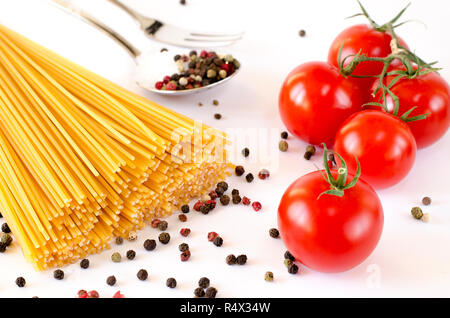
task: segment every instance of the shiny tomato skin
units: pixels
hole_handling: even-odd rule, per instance
[[[339,67],[338,58],[340,48],[343,43],[341,59],[347,56],[356,54],[360,51],[367,56],[374,57],[387,57],[391,52],[391,47],[390,45],[392,38],[388,33],[378,31],[374,29],[369,25],[363,24],[358,24],[345,29],[336,37],[332,43],[328,53],[328,62],[334,66]],[[366,61],[358,64],[353,73],[355,75],[379,75],[383,68],[383,63],[375,61]],[[375,79],[373,78],[359,78],[358,82],[365,93],[365,103],[370,97],[370,90]],[[408,49],[407,44],[399,37],[400,44]],[[395,60],[392,66],[399,65],[399,61]],[[352,59],[348,58],[345,64],[346,66]]]
[[[334,146],[334,150],[342,156],[347,163],[349,171],[355,173],[357,166],[354,158],[357,157],[361,166],[361,178],[377,189],[387,188],[396,184],[406,177],[413,166],[415,160],[417,148],[415,140],[407,124],[398,118],[390,114],[376,110],[364,110],[349,117],[341,126],[337,133]]]
[[[340,272],[348,270],[362,263],[374,250],[382,233],[384,218],[381,202],[372,187],[362,180],[358,180],[354,187],[346,190],[343,197],[324,194],[318,199],[319,195],[330,187],[319,171],[314,171],[296,180],[287,190],[281,200],[278,210],[278,225],[281,237],[286,247],[297,260],[309,268],[322,272]],[[337,178],[337,172],[333,171],[334,177]]]
[[[279,110],[281,118],[287,128],[292,134],[305,141],[311,144],[319,145],[324,142],[328,145],[332,145],[337,130],[340,124],[348,117],[355,112],[359,111],[363,103],[362,97],[358,87],[352,78],[344,78],[334,66],[324,62],[310,62],[301,65],[294,69],[286,78],[281,89],[279,97]]]
[[[408,124],[415,138],[418,148],[424,148],[438,141],[446,132],[450,125],[450,89],[449,84],[438,74],[433,72],[411,79],[403,78],[393,85],[391,89],[394,94],[399,98],[399,113],[400,115],[415,106],[418,107],[409,115],[411,117],[423,114],[430,114],[426,119],[410,122]],[[389,111],[392,112],[394,107],[391,96],[387,94],[386,100]],[[390,83],[394,77],[390,76],[386,78],[386,84]],[[377,96],[373,97],[372,101],[379,101],[380,92]],[[373,90],[378,84],[378,80],[374,83]]]

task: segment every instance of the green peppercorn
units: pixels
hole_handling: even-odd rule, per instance
[[[222,69],[222,70],[219,71],[219,77],[222,78],[222,79],[227,77],[227,73],[226,71]]]
[[[230,54],[228,54],[224,56],[224,60],[227,62],[232,62],[234,61],[234,57]]]
[[[213,69],[208,69],[207,74],[207,78],[213,78],[217,76],[217,72]]]
[[[13,239],[12,238],[10,234],[4,233],[1,237],[0,242],[4,243],[6,246],[10,246],[12,242]]]
[[[269,271],[265,273],[264,278],[266,281],[271,282],[273,281],[274,277],[273,273]]]
[[[288,267],[292,264],[293,264],[293,261],[289,259],[284,259],[284,264],[287,268]]]
[[[421,219],[423,215],[422,209],[419,207],[413,207],[411,210],[411,212],[412,216],[416,219]]]
[[[307,160],[311,160],[309,159],[315,154],[316,150],[314,146],[310,145],[308,145],[304,154],[304,158]]]
[[[279,150],[283,152],[286,152],[288,149],[288,144],[285,140],[281,140],[279,143]]]
[[[116,252],[112,254],[111,257],[112,261],[116,263],[122,262],[121,261],[121,257],[120,253]]]

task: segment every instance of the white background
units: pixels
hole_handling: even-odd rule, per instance
[[[301,267],[301,273],[295,276],[288,274],[283,264],[284,247],[281,241],[269,237],[268,230],[276,225],[276,212],[280,197],[292,181],[315,168],[313,163],[320,164],[320,155],[309,162],[302,158],[306,144],[290,137],[288,153],[279,153],[269,162],[259,163],[258,149],[251,149],[252,155],[245,163],[246,169],[256,174],[261,167],[272,166],[270,180],[256,180],[251,184],[235,177],[229,178],[230,188],[239,188],[241,193],[261,202],[263,207],[260,213],[254,213],[250,207],[238,206],[219,207],[207,216],[190,212],[188,223],[180,223],[176,217],[169,218],[170,245],[159,245],[154,252],[145,252],[141,243],[147,238],[157,238],[159,232],[150,228],[140,232],[138,242],[130,243],[91,257],[91,268],[82,271],[77,264],[65,267],[66,278],[62,281],[53,280],[52,271],[37,273],[23,258],[17,243],[0,256],[0,297],[74,297],[79,289],[97,289],[102,297],[111,297],[119,288],[127,297],[191,297],[199,277],[208,276],[221,297],[314,297],[318,296],[361,297],[409,296],[428,297],[450,296],[450,230],[450,134],[436,144],[419,152],[413,170],[405,180],[393,188],[379,192],[385,210],[385,227],[380,243],[369,258],[353,270],[339,274],[323,274]],[[278,114],[278,91],[285,76],[295,66],[306,61],[326,59],[329,45],[338,32],[351,24],[364,22],[363,18],[343,19],[359,11],[356,1],[237,1],[187,0],[188,6],[180,6],[177,0],[132,0],[126,1],[138,10],[165,21],[206,30],[246,30],[244,39],[232,47],[221,49],[217,52],[233,53],[243,64],[241,74],[225,86],[197,95],[174,98],[156,96],[139,89],[133,82],[134,64],[125,51],[100,32],[40,0],[0,0],[0,22],[42,44],[108,78],[165,106],[222,129],[254,127],[275,128],[277,134],[284,129]],[[414,1],[404,16],[408,19],[418,19],[427,25],[411,22],[397,31],[424,60],[439,60],[443,76],[450,80],[449,11],[448,1]],[[104,0],[72,0],[112,26],[143,50],[163,46],[147,39],[128,16]],[[381,23],[394,16],[408,1],[363,1],[374,18]],[[427,224],[414,220],[410,214],[410,208],[418,204],[424,195],[432,196],[433,204],[424,209],[431,214],[431,221]],[[137,251],[137,259],[116,264],[109,261],[112,251],[124,253],[131,248]],[[248,264],[244,266],[227,266],[223,260],[230,253],[248,255]],[[184,241],[190,244],[192,253],[191,261],[180,263],[177,246]],[[213,229],[224,238],[223,248],[216,247],[206,240],[206,233]],[[145,282],[137,281],[136,274],[141,267],[149,271],[149,279]],[[167,277],[175,277],[180,285],[174,290],[165,287]],[[193,230],[189,238],[182,238],[177,231],[183,226],[189,226]],[[13,283],[18,275],[27,279],[27,287],[20,289]],[[118,280],[116,287],[108,287],[105,282],[108,275],[115,275]],[[263,276],[269,269],[276,276],[273,283],[265,282]],[[276,151],[278,141],[276,137],[267,144]],[[307,31],[305,39],[298,36],[299,28]],[[213,118],[215,112],[221,112],[223,119],[218,121]],[[220,100],[220,107],[211,106],[212,99]],[[170,48],[174,55],[182,50]]]

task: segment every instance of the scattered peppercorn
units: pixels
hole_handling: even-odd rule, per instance
[[[191,232],[192,231],[188,228],[183,228],[180,230],[180,234],[185,237],[187,237]]]
[[[210,211],[210,207],[207,205],[202,205],[200,208],[200,212],[203,214],[208,214]]]
[[[53,274],[54,278],[58,280],[60,280],[64,279],[64,272],[62,270],[58,269],[54,271]]]
[[[223,181],[222,181],[218,183],[217,183],[216,187],[220,187],[224,189],[224,191],[227,191],[229,187],[227,182]]]
[[[310,145],[308,145],[304,154],[304,158],[307,160],[311,160],[309,159],[315,154],[316,150],[316,148],[314,146]]]
[[[182,5],[186,5],[186,0],[180,0],[180,4]]]
[[[182,252],[188,251],[189,249],[189,245],[187,243],[183,243],[179,245],[179,250]]]
[[[130,260],[134,260],[135,256],[136,256],[136,252],[133,250],[128,250],[126,254],[126,257]]]
[[[217,289],[213,287],[210,287],[206,289],[205,296],[208,298],[215,298],[217,293]]]
[[[4,233],[1,237],[0,242],[5,244],[6,246],[10,246],[13,240],[10,234]]]
[[[288,268],[288,272],[291,274],[297,274],[297,273],[299,269],[297,265],[293,263],[294,264],[291,264]]]
[[[232,265],[236,264],[237,259],[235,255],[231,254],[226,257],[226,262],[228,265]]]
[[[236,165],[235,172],[236,176],[242,176],[245,172],[245,170],[243,166],[239,165],[237,167]]]
[[[248,157],[250,152],[248,148],[244,148],[242,151],[242,155],[245,157]]]
[[[275,228],[271,228],[269,231],[269,235],[273,238],[279,238],[279,230]]]
[[[80,267],[84,269],[87,269],[89,267],[90,263],[91,262],[87,259],[83,259],[80,263]]]
[[[274,277],[273,272],[272,272],[269,271],[265,273],[264,278],[266,281],[271,282],[273,281]]]
[[[148,277],[148,272],[144,269],[140,269],[142,270],[139,270],[137,274],[137,278],[142,281],[145,281]]]
[[[188,249],[187,251],[182,252],[180,256],[181,261],[183,262],[188,261],[191,255],[191,253]]]
[[[7,245],[5,243],[1,242],[0,243],[0,253],[4,253],[6,251],[7,247]]]
[[[87,291],[85,290],[79,290],[77,294],[78,298],[87,298]]]
[[[304,37],[306,35],[306,31],[302,29],[302,30],[299,31],[299,35],[300,37]]]
[[[284,258],[287,259],[292,260],[290,261],[295,261],[295,257],[288,251],[286,251],[284,255]]]
[[[87,297],[83,297],[86,298],[99,298],[99,293],[97,291],[93,290],[91,291],[90,291],[87,293]]]
[[[188,214],[190,210],[189,205],[186,204],[181,207],[181,211],[186,214],[187,212]]]
[[[242,198],[242,203],[245,205],[250,205],[251,202],[249,198],[245,196]]]
[[[246,264],[247,260],[247,256],[245,255],[239,255],[238,257],[237,255],[236,262],[238,265],[242,265]]]
[[[252,208],[255,209],[253,210],[257,212],[261,210],[262,206],[260,202],[255,201],[255,202],[252,203]]]
[[[186,222],[187,220],[187,216],[184,214],[180,214],[179,213],[178,218],[181,222]]]
[[[241,198],[240,195],[234,195],[233,194],[232,199],[233,204],[239,204],[241,202]]]
[[[199,287],[194,290],[194,295],[197,297],[203,297],[205,296],[205,292],[203,288]]]
[[[423,215],[422,209],[419,207],[413,207],[411,210],[411,212],[412,216],[416,219],[421,219]]]
[[[135,241],[137,238],[137,233],[134,231],[130,231],[128,235],[128,240],[131,241]]]
[[[215,190],[216,193],[218,197],[220,197],[224,194],[225,190],[223,187],[217,186]]]
[[[225,206],[229,204],[230,201],[230,197],[229,196],[224,194],[224,195],[221,196],[220,199],[221,204]]]
[[[123,243],[123,238],[121,237],[116,237],[115,243],[118,245],[124,244]]]
[[[427,206],[431,204],[431,198],[427,196],[423,198],[422,201],[423,205],[426,205]]]
[[[160,242],[164,244],[168,244],[170,240],[170,236],[169,233],[165,232],[164,232],[160,234],[159,237],[158,236]]]
[[[279,143],[279,150],[283,152],[286,152],[288,149],[288,144],[285,140],[281,140]]]
[[[261,180],[265,180],[266,179],[270,176],[270,172],[266,169],[262,169],[258,174],[258,176]]]
[[[220,113],[216,113],[215,115],[214,113],[214,117],[216,120],[220,120],[222,117],[222,115]]]
[[[203,277],[201,278],[200,278],[198,282],[198,286],[204,289],[208,288],[210,285],[210,281],[207,277]]]
[[[125,296],[119,291],[117,291],[113,296],[112,298],[125,298]]]
[[[245,180],[249,183],[251,183],[254,179],[254,177],[252,173],[248,173],[245,178],[247,179]]]
[[[156,247],[156,241],[152,239],[149,239],[145,240],[143,245],[145,249],[145,250],[149,251],[153,251]]]
[[[209,196],[210,199],[213,200],[217,199],[218,197],[218,195],[216,191],[210,191]]]
[[[168,49],[166,48],[162,48],[160,51],[161,53],[166,52],[168,52]]]
[[[166,282],[166,286],[170,288],[175,288],[177,286],[177,282],[175,278],[168,278]]]
[[[220,237],[218,236],[214,239],[213,244],[218,247],[219,247],[223,245],[223,239]]]
[[[158,229],[161,231],[163,231],[167,230],[168,226],[168,222],[166,221],[160,221],[158,225]]]
[[[200,211],[201,207],[203,206],[203,202],[200,200],[198,201],[194,204],[193,209],[196,211]]]
[[[423,222],[428,223],[430,219],[430,214],[428,213],[424,213],[421,219]]]
[[[209,210],[212,211],[216,206],[216,202],[213,200],[207,200],[209,201],[205,202],[205,205],[208,206]]]
[[[208,240],[208,241],[213,242],[215,238],[219,236],[218,233],[214,232],[209,232],[207,236]]]
[[[219,101],[216,99],[215,98],[212,102],[214,106],[218,106],[219,105]]]
[[[121,262],[121,257],[120,253],[116,252],[112,254],[111,257],[112,261],[117,263],[120,262]]]
[[[285,259],[284,261],[284,265],[287,267],[289,267],[292,263],[293,265],[293,261],[289,259]]]
[[[281,133],[281,138],[283,139],[287,139],[288,137],[288,132],[284,131]]]
[[[157,228],[159,224],[161,221],[158,219],[153,219],[151,222],[151,227],[153,228]]]
[[[17,286],[22,288],[23,287],[26,285],[26,280],[22,277],[18,277],[15,282]]]
[[[7,223],[3,223],[1,228],[3,233],[11,233],[11,231]]]
[[[112,276],[107,277],[106,283],[110,286],[114,286],[116,284],[116,280],[115,276],[112,275]]]

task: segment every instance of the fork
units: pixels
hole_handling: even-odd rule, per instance
[[[141,28],[147,36],[154,40],[177,46],[188,47],[201,47],[226,46],[232,44],[242,38],[244,32],[232,34],[209,33],[199,32],[182,28],[172,25],[166,23],[153,18],[147,17],[141,14],[129,7],[125,5],[119,0],[107,0],[122,9],[138,22]]]

